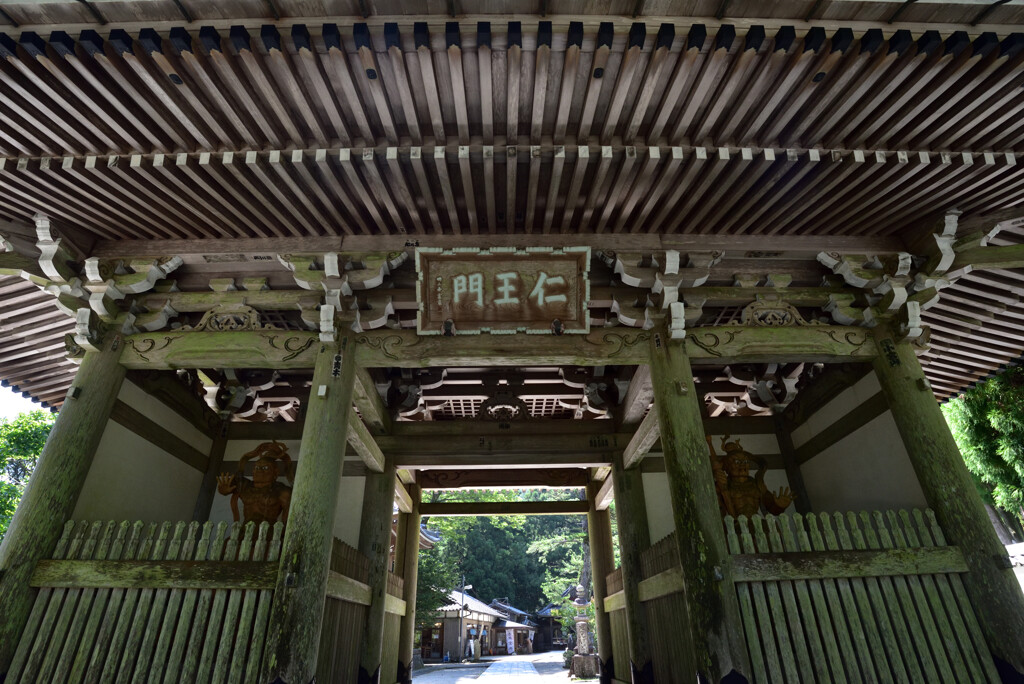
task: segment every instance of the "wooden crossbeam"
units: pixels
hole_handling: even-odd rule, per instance
[[[361,367],[357,369],[353,393],[354,397],[354,403],[364,421],[372,434],[385,434],[392,431],[392,421],[390,412],[385,405],[377,390],[374,382],[368,371]]]
[[[425,235],[417,237],[418,247],[450,248],[478,248],[485,243],[490,247],[549,247],[588,246],[594,249],[639,252],[667,250],[690,251],[718,250],[730,255],[769,250],[794,257],[803,256],[812,259],[823,250],[841,253],[898,253],[904,249],[902,242],[895,238],[872,236],[852,237],[842,236],[802,236],[780,235],[773,236],[661,235],[588,235],[584,234],[542,235],[498,234],[483,239],[472,235]],[[370,252],[408,250],[405,236],[364,236],[233,238],[122,240],[100,240],[92,250],[92,255],[101,258],[134,258],[153,257],[171,254],[180,256],[188,263],[195,258],[242,254],[263,255],[339,252],[345,251]]]
[[[328,574],[326,595],[330,598],[366,606],[370,605],[372,596],[369,585],[332,570]],[[385,611],[392,614],[404,616],[406,611],[406,601],[390,594],[385,594]]]
[[[598,510],[604,510],[609,507],[614,497],[613,481],[611,477],[606,477],[597,492],[594,499],[595,507]]]
[[[474,516],[497,515],[553,515],[586,514],[589,507],[588,501],[577,501],[504,502],[473,502],[465,503],[459,502],[421,503],[421,512],[423,516]]]
[[[384,455],[374,438],[355,412],[349,411],[348,443],[359,456],[370,471],[377,472],[384,472]]]
[[[585,487],[587,483],[587,472],[581,468],[565,468],[561,469],[539,468],[459,470],[419,470],[416,483],[424,489],[497,488],[525,488],[532,487],[555,488],[566,488]]]
[[[630,440],[623,453],[623,464],[626,469],[638,464],[651,449],[660,436],[657,413],[651,410],[640,424]]]
[[[950,274],[965,273],[975,270],[988,269],[1007,269],[1024,267],[1024,244],[1014,244],[1016,245],[979,247],[958,252],[949,270]]]
[[[169,561],[121,560],[117,561],[95,560],[40,560],[31,576],[30,587],[96,588],[209,589],[273,589],[277,581],[278,563],[255,561]]]
[[[404,513],[411,513],[413,508],[412,499],[402,480],[396,475],[395,482],[395,502],[399,510]]]
[[[768,581],[934,574],[967,572],[968,567],[962,553],[958,547],[924,547],[865,551],[798,552],[767,554],[741,554],[732,556],[734,577],[736,582],[751,582]]]

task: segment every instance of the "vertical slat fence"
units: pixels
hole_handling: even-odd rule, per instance
[[[153,524],[113,522],[67,523],[51,560],[40,562],[31,580],[39,591],[6,681],[12,684],[23,682],[239,682],[261,681],[263,675],[259,645],[265,636],[283,528],[282,524],[234,525],[227,539],[225,524],[174,523]],[[200,588],[210,570],[219,578],[214,588]],[[243,574],[235,584],[230,572]]]
[[[755,681],[761,683],[792,682],[894,682],[955,681],[993,684],[1000,681],[958,574],[967,568],[957,549],[948,547],[931,510],[867,512],[724,518],[728,545],[733,558],[737,592]]]
[[[613,674],[616,680],[626,682],[631,681],[628,629],[628,624],[624,607],[609,611],[609,617],[612,645]],[[619,593],[623,590],[623,580],[620,566],[606,576],[606,589],[609,597]]]
[[[691,684],[680,669],[674,665],[679,639],[688,638],[687,609],[682,592],[674,592],[642,602],[643,608],[646,612],[649,630],[650,649],[655,681],[667,684]],[[675,532],[665,537],[641,554],[641,578],[647,580],[663,572],[676,568],[680,565],[676,537]]]
[[[360,650],[367,617],[367,605],[326,597],[318,657],[316,681],[334,684],[347,684],[357,681]],[[332,571],[356,581],[365,584],[368,577],[369,560],[356,549],[334,538],[330,566]]]

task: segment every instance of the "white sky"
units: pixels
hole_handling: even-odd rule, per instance
[[[43,408],[39,404],[34,402],[29,399],[22,397],[20,393],[16,393],[8,388],[0,387],[0,418],[12,419],[21,413]]]

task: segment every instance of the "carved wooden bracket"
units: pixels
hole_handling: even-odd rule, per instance
[[[669,321],[670,335],[678,340],[684,337],[686,325],[697,323],[704,300],[687,298],[680,293],[680,289],[700,287],[709,279],[711,268],[723,258],[724,254],[719,251],[681,253],[675,249],[649,253],[604,251],[596,253],[619,277],[623,284],[636,289],[635,297],[628,299],[615,295],[610,309],[622,324],[643,329],[652,329],[657,320],[667,317]],[[692,307],[694,314],[686,313]]]

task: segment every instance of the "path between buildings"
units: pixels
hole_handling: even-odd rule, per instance
[[[566,669],[562,669],[562,653],[557,651],[540,654],[504,657],[491,664],[481,663],[479,667],[463,665],[444,669],[429,666],[414,673],[414,684],[466,684],[472,681],[480,680],[480,684],[524,684],[529,681],[546,684],[568,684],[569,680]]]

